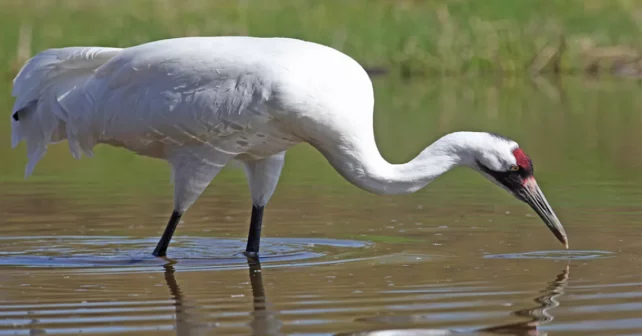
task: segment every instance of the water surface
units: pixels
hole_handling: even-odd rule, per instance
[[[642,102],[638,83],[628,80],[594,80],[578,78],[491,81],[468,78],[403,82],[387,78],[377,80],[376,133],[382,154],[394,162],[406,161],[444,133],[462,129],[494,131],[516,139],[533,159],[538,181],[563,223],[570,238],[570,250],[565,250],[530,209],[475,173],[458,168],[414,195],[390,197],[371,195],[348,184],[314,151],[304,144],[288,152],[283,178],[266,212],[261,263],[250,262],[242,256],[250,213],[250,198],[242,170],[231,168],[222,173],[184,217],[166,258],[150,257],[172,209],[168,167],[159,161],[137,157],[122,150],[100,146],[93,159],[73,160],[64,144],[54,145],[28,181],[21,179],[26,160],[24,144],[14,151],[9,150],[8,118],[0,123],[0,155],[0,335],[93,333],[97,334],[380,335],[642,335],[642,230],[642,131]],[[10,111],[9,87],[0,84],[0,106]]]

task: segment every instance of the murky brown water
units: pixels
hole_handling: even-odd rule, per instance
[[[251,204],[242,171],[231,169],[219,176],[184,219],[169,250],[171,261],[150,257],[171,210],[171,192],[167,167],[160,162],[139,158],[116,149],[100,148],[93,159],[72,160],[64,145],[53,146],[30,180],[23,181],[24,146],[9,152],[6,131],[0,144],[3,161],[0,165],[0,335],[93,333],[98,334],[313,334],[324,335],[384,331],[412,328],[425,335],[460,334],[557,335],[642,335],[642,177],[637,173],[642,166],[642,96],[636,83],[625,81],[594,82],[568,78],[564,89],[525,83],[378,83],[377,130],[383,154],[396,162],[407,159],[441,134],[458,129],[486,129],[514,137],[533,158],[539,182],[570,236],[570,250],[566,252],[530,209],[472,172],[461,170],[450,173],[415,195],[392,197],[372,196],[345,183],[319,155],[304,146],[289,153],[283,178],[266,212],[261,265],[250,264],[242,257]],[[0,105],[8,112],[11,101],[4,87]]]

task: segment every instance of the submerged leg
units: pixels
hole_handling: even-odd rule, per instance
[[[171,163],[173,171],[174,193],[174,210],[162,236],[154,250],[153,255],[159,257],[166,256],[167,249],[181,217],[187,210],[197,199],[226,163],[230,156],[212,150],[210,147],[198,147],[196,148],[184,148],[170,157],[169,162]]]
[[[174,232],[182,216],[182,213],[174,210],[166,227],[154,251],[153,250],[153,255],[157,257],[166,256],[166,251],[168,247]]]
[[[245,255],[252,258],[257,258],[259,250],[264,208],[273,194],[279,179],[282,169],[284,163],[285,151],[261,160],[245,162],[245,170],[249,185],[252,197],[252,212]]]

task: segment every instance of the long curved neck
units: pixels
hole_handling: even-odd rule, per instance
[[[408,163],[400,164],[391,164],[383,158],[377,148],[374,138],[366,143],[357,141],[347,141],[340,146],[330,150],[322,148],[318,148],[341,175],[353,184],[365,190],[378,194],[387,195],[412,193],[424,187],[434,179],[458,165],[471,164],[479,142],[479,132],[455,132],[444,136],[429,146]]]

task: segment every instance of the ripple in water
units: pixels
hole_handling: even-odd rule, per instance
[[[234,269],[247,266],[247,259],[242,253],[245,248],[245,240],[192,237],[175,237],[170,248],[168,258],[160,258],[150,255],[157,239],[110,236],[70,236],[48,237],[0,237],[2,247],[0,251],[0,266],[41,267],[99,268],[103,271],[110,267],[120,271],[139,269],[143,267],[155,267],[171,263],[176,264],[177,268],[202,269]],[[364,259],[357,258],[352,250],[367,247],[372,243],[350,240],[295,238],[263,238],[262,243],[260,260],[267,268],[271,262],[282,266],[291,266],[346,262]],[[324,258],[332,255],[333,259]]]
[[[499,254],[485,255],[484,258],[493,259],[543,259],[566,260],[586,260],[615,257],[615,253],[607,251],[587,250],[559,250],[557,251],[537,251],[520,253],[504,254]]]

